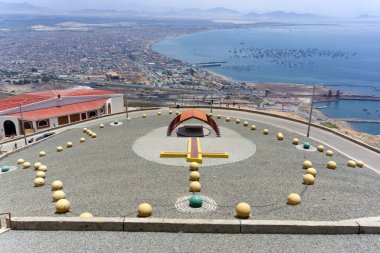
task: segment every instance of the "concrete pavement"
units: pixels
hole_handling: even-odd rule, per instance
[[[9,253],[28,252],[38,253],[41,252],[54,252],[58,253],[77,252],[177,252],[218,252],[290,252],[300,253],[304,252],[311,253],[317,252],[336,253],[345,252],[378,252],[380,245],[380,235],[276,235],[254,234],[199,234],[177,233],[139,233],[117,232],[84,232],[62,231],[8,231],[0,235],[0,251]]]

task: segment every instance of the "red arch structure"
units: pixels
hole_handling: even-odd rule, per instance
[[[190,109],[185,111],[179,115],[175,118],[173,120],[169,125],[167,131],[167,135],[170,136],[175,128],[179,126],[182,123],[190,119],[194,118],[204,122],[208,124],[214,130],[218,137],[220,137],[220,132],[219,128],[214,120],[208,115],[204,112],[196,109]]]

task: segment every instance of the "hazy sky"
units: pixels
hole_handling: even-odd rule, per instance
[[[201,9],[217,7],[222,7],[229,8],[245,12],[253,11],[262,12],[278,10],[313,13],[334,16],[354,16],[366,13],[374,15],[380,15],[380,0],[186,0],[188,1],[180,0],[0,0],[6,2],[29,2],[36,5],[59,9],[82,9],[86,8],[99,9],[118,9],[122,10],[135,9],[151,9],[163,10],[185,8],[201,8]]]

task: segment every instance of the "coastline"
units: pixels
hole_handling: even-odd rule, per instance
[[[268,89],[273,94],[279,95],[286,93],[297,93],[298,96],[303,96],[305,97],[299,100],[303,101],[302,106],[307,106],[310,101],[310,96],[312,93],[312,85],[308,84],[296,83],[263,82],[243,81],[236,80],[230,77],[204,67],[203,70],[213,75],[235,83],[243,83],[255,87],[260,91]],[[332,120],[321,111],[316,108],[314,112],[317,114],[317,123],[320,124],[330,125],[337,128],[341,132],[362,140],[377,147],[380,147],[380,135],[373,135],[357,131],[349,122]],[[215,30],[221,30],[217,28],[206,29],[191,33],[181,33],[158,39],[149,43],[149,49],[168,58],[173,59],[173,57],[163,54],[153,49],[153,45],[161,41],[171,37],[177,37],[185,35],[193,34]],[[351,93],[342,99],[374,100],[378,101],[380,98],[373,98]],[[304,113],[295,113],[281,112],[274,110],[269,111],[284,116],[305,119]],[[317,85],[317,94],[327,94],[328,90],[333,90],[333,86],[325,85],[327,86]],[[320,97],[316,102],[336,101],[337,99],[333,97]],[[191,63],[181,60],[180,61],[190,66],[194,66]],[[248,108],[255,110],[253,107]],[[235,27],[238,29],[242,27]]]

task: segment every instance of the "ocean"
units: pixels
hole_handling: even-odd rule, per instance
[[[272,25],[247,28],[215,30],[180,36],[167,38],[153,45],[153,50],[173,58],[185,61],[193,64],[209,62],[223,62],[220,66],[210,67],[209,69],[238,81],[251,81],[314,84],[323,84],[332,89],[338,89],[346,93],[365,95],[380,95],[380,24],[356,24],[344,25]],[[348,118],[344,114],[352,111],[351,101],[341,103],[337,106],[332,104],[326,104],[330,111],[322,110],[327,116],[337,118]],[[374,134],[380,134],[380,124],[355,123],[351,125],[358,130]],[[361,118],[365,119],[368,115],[366,111],[361,111],[349,118]],[[380,101],[372,101],[371,107],[380,109]],[[378,114],[374,114],[375,119],[379,119]]]

